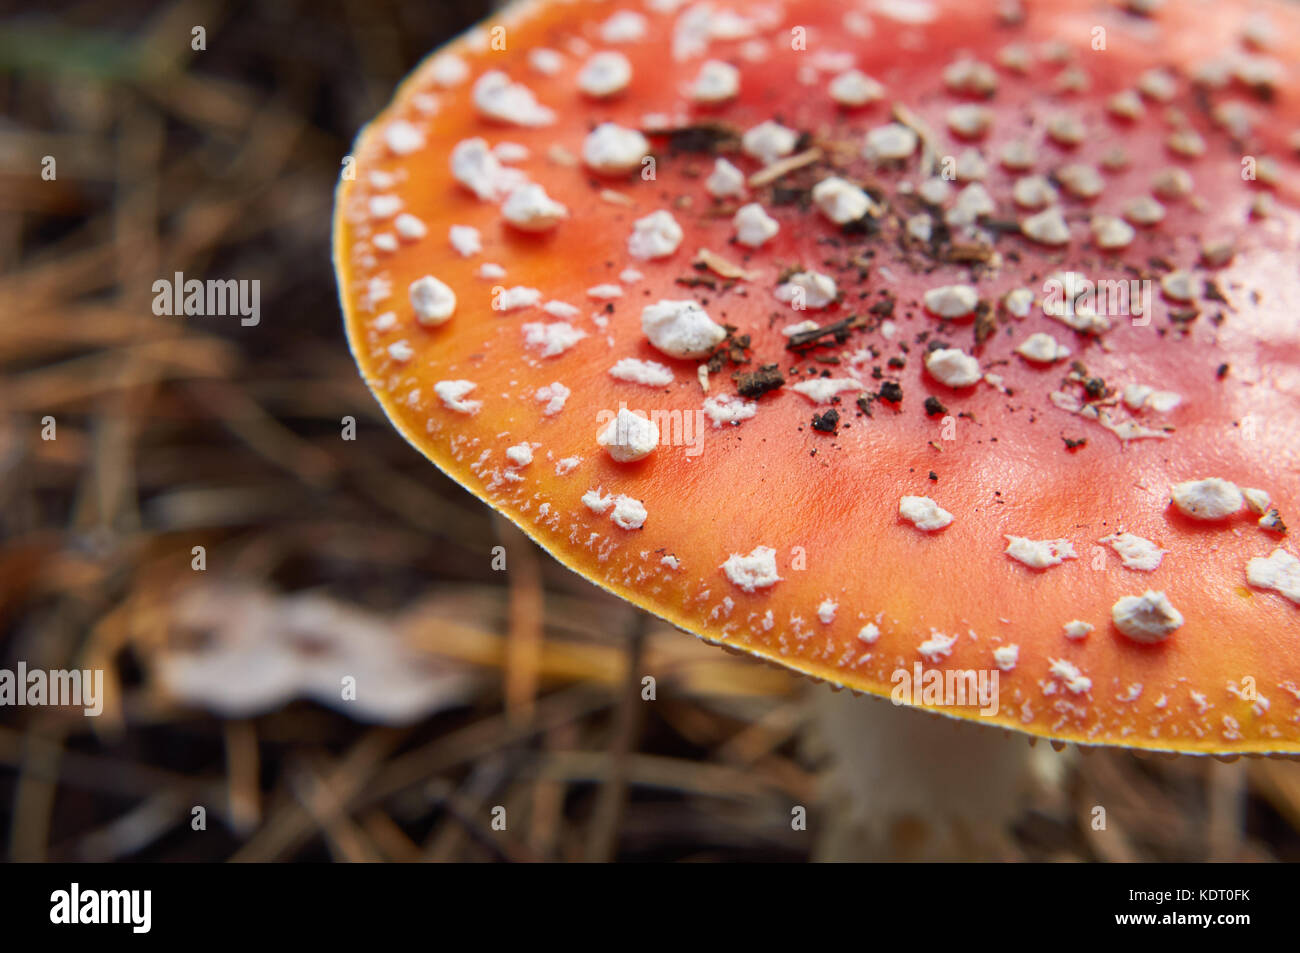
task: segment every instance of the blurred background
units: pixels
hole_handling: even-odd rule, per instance
[[[98,719],[71,708],[0,707],[0,831],[5,859],[18,861],[805,860],[829,857],[825,824],[792,824],[796,807],[849,824],[897,820],[898,805],[849,803],[818,724],[811,683],[708,646],[642,615],[570,574],[444,476],[392,432],[358,377],[344,338],[329,255],[332,189],[353,136],[424,54],[492,11],[477,2],[113,2],[0,6],[0,669],[102,668],[106,703]],[[1300,765],[1286,760],[1143,759],[1124,752],[1056,752],[1041,744],[995,826],[960,856],[1015,860],[1300,860]],[[175,275],[260,280],[260,323],[246,328],[236,318],[155,316],[152,283]],[[905,828],[892,828],[869,855],[910,857]],[[509,571],[492,571],[492,548],[508,549]],[[340,676],[357,678],[357,699],[340,698]],[[1107,805],[1106,831],[1090,824],[1094,805]],[[653,705],[642,699],[644,674],[657,680]],[[355,418],[356,442],[340,439],[345,417]]]

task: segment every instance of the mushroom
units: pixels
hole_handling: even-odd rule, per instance
[[[511,6],[508,53],[459,40],[421,64],[355,144],[356,173],[337,188],[334,252],[349,340],[363,376],[395,427],[443,471],[513,521],[568,568],[690,633],[855,692],[888,697],[901,671],[997,672],[997,710],[912,694],[906,704],[1059,742],[1193,753],[1300,753],[1300,606],[1277,581],[1300,546],[1245,507],[1206,520],[1178,505],[1189,484],[1261,488],[1279,522],[1300,510],[1300,289],[1296,274],[1300,161],[1286,141],[1300,125],[1300,97],[1256,95],[1260,116],[1245,141],[1228,137],[1204,108],[1253,91],[1198,82],[1197,68],[1231,55],[1242,6],[1171,1],[1138,18],[1118,7],[1066,0],[1000,25],[996,4],[937,0],[877,9],[883,26],[844,44],[881,89],[853,104],[795,76],[817,64],[787,42],[794,24],[832,44],[842,40],[838,4],[789,2],[782,13],[728,12],[728,30],[710,33],[707,11],[651,5],[642,37],[618,47],[631,70],[614,97],[593,99],[581,57],[544,74],[528,69],[528,50],[584,36],[605,8],[583,2]],[[427,232],[383,250],[372,200],[394,194]],[[1275,7],[1277,81],[1295,86],[1300,9]],[[640,133],[648,144],[626,135],[626,157],[587,168],[576,158],[601,123]],[[983,178],[975,198],[928,186],[969,149]],[[1165,552],[1151,570],[1126,566],[1106,539],[1130,533]],[[1130,89],[1157,89],[1147,71],[1170,64],[1142,123],[1106,105]],[[1064,168],[1075,187],[1040,190],[1047,206],[1032,212],[1016,196],[1022,177],[1058,178]],[[726,98],[689,94],[706,61],[730,64]],[[906,499],[925,499],[952,521],[935,532],[899,515]],[[636,501],[636,519],[620,521],[582,501],[595,490]],[[978,103],[979,139],[949,129],[949,111]],[[476,228],[482,249],[465,256],[447,240],[451,227]],[[762,228],[763,240],[733,244],[740,206]],[[398,122],[416,127],[422,145],[397,151],[386,134]],[[609,369],[650,361],[669,371],[645,383]],[[1180,401],[1124,403],[1129,384],[1175,394]],[[1236,253],[1214,268],[1199,257],[1202,246],[1229,240]],[[1167,148],[1175,116],[1206,148]],[[514,311],[493,308],[508,286],[539,292]],[[499,163],[490,148],[507,139],[527,148],[527,159]],[[1094,23],[1106,28],[1106,55],[1085,55]],[[1078,91],[1063,101],[1051,81],[1068,67]],[[514,200],[546,228],[522,229],[508,211]],[[467,66],[461,83],[439,83],[453,57]],[[485,76],[496,91],[487,111],[474,101]],[[523,441],[533,449],[528,467],[506,454]],[[586,289],[612,285],[624,293],[593,301]],[[1233,690],[1249,676],[1265,704]],[[478,277],[484,261],[500,266],[505,278]],[[919,213],[946,227],[908,229]]]
[[[159,680],[168,696],[176,701],[209,709],[225,717],[245,717],[272,710],[298,697],[309,698],[368,722],[403,725],[471,699],[479,678],[451,661],[423,655],[379,620],[362,611],[315,593],[278,597],[253,585],[222,582],[184,588],[175,595],[175,628],[186,635],[165,644],[158,660]],[[352,695],[341,692],[341,685],[349,680],[356,690]]]

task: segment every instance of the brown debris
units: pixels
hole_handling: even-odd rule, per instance
[[[736,384],[738,393],[743,397],[756,398],[768,392],[782,387],[786,381],[777,364],[762,365],[758,370],[749,372],[734,372],[732,377]]]

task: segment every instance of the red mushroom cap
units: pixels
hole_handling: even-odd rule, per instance
[[[1143,11],[1079,0],[1033,6],[924,0],[719,7],[652,2],[637,10],[581,1],[518,4],[425,61],[359,139],[336,200],[335,256],[350,343],[364,377],[399,431],[450,476],[506,515],[572,570],[698,636],[856,690],[888,695],[918,670],[998,674],[997,711],[915,691],[902,701],[1058,740],[1193,752],[1300,752],[1300,562],[1284,521],[1300,512],[1300,161],[1300,8],[1172,1]]]

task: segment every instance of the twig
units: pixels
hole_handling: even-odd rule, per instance
[[[609,753],[609,769],[598,797],[588,839],[587,856],[588,861],[604,862],[612,860],[616,852],[618,832],[628,790],[628,761],[639,737],[645,703],[642,699],[642,660],[648,616],[634,609],[626,640],[626,666],[624,682]]]

